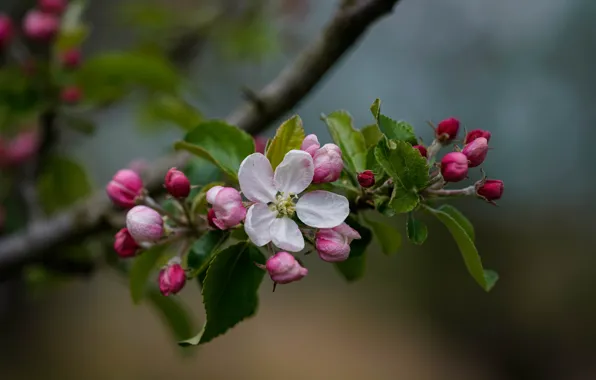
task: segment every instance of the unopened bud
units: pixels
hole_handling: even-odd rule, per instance
[[[163,225],[163,220],[160,214],[156,211],[146,206],[139,205],[134,207],[128,211],[126,218],[126,223],[128,231],[137,243],[149,242],[150,243],[156,242],[162,238],[164,230]]]
[[[135,172],[129,169],[122,169],[115,174],[112,179],[106,187],[106,191],[113,203],[121,207],[128,208],[132,208],[135,204],[135,199],[141,194],[143,187],[143,183],[141,177]]]
[[[67,6],[67,0],[38,0],[38,6],[41,11],[54,14],[59,16],[64,12]]]
[[[191,185],[189,180],[184,173],[180,171],[175,168],[171,168],[167,173],[165,179],[165,186],[169,194],[176,198],[186,198],[190,193],[191,189]]]
[[[348,259],[350,252],[350,244],[353,239],[360,239],[361,237],[358,232],[345,223],[331,229],[322,229],[318,230],[315,239],[315,246],[320,258],[325,261],[330,262],[340,262]]]
[[[334,144],[326,144],[316,151],[313,157],[314,169],[314,176],[312,182],[316,184],[333,182],[339,179],[340,176],[343,169],[342,153],[340,148]]]
[[[484,181],[480,181],[476,186],[476,192],[478,196],[485,199],[490,202],[497,200],[501,198],[504,190],[504,185],[503,181],[499,180],[486,180]]]
[[[115,236],[114,249],[118,255],[122,258],[126,258],[133,257],[136,253],[139,248],[139,246],[129,232],[127,228],[122,228]]]
[[[70,104],[75,104],[79,102],[81,100],[82,96],[82,92],[80,88],[76,86],[68,86],[63,89],[60,96],[61,96],[61,100],[65,103]]]
[[[68,69],[73,69],[78,68],[81,62],[81,54],[80,50],[76,49],[72,49],[65,51],[61,56],[61,60],[62,66],[63,66]]]
[[[211,219],[211,223],[221,230],[225,230],[233,227],[239,224],[245,219],[247,211],[243,204],[241,195],[236,188],[217,186],[210,189],[206,195],[207,201],[213,206],[212,209],[214,217]]]
[[[464,140],[464,144],[468,144],[480,137],[484,137],[489,143],[491,137],[491,133],[489,131],[478,129],[468,132]]]
[[[459,182],[467,177],[468,169],[468,158],[463,153],[459,152],[451,152],[446,154],[441,161],[441,172],[443,177],[446,182]]]
[[[414,145],[413,148],[418,150],[421,156],[425,158],[427,157],[427,148],[422,145]]]
[[[308,274],[308,270],[300,265],[300,263],[296,260],[294,256],[287,252],[282,251],[277,253],[269,258],[266,263],[266,269],[274,282],[278,284],[285,284],[300,280]]]
[[[375,177],[374,173],[370,170],[366,170],[358,174],[358,177],[357,177],[359,185],[364,188],[369,188],[375,185]]]
[[[210,208],[208,211],[207,218],[209,226],[213,228],[214,229],[219,229],[219,227],[214,223],[214,219],[216,219],[215,210],[212,209],[214,208]]]
[[[13,27],[11,18],[7,15],[3,13],[0,13],[0,49],[5,47],[9,44],[12,39],[13,35]]]
[[[165,296],[168,296],[172,294],[175,294],[182,290],[186,282],[186,275],[185,271],[177,260],[173,258],[168,265],[159,272],[158,280],[160,292]]]
[[[436,138],[443,143],[451,141],[456,138],[460,125],[460,123],[458,119],[451,117],[440,122],[437,127],[436,132]]]
[[[34,9],[26,13],[23,23],[23,29],[26,36],[31,39],[41,41],[50,41],[56,34],[59,27],[59,19],[53,14]]]
[[[255,138],[254,136],[255,146],[255,152],[263,154],[265,154],[265,151],[268,140],[266,137],[260,136],[256,136]]]
[[[301,150],[305,151],[314,157],[316,151],[320,148],[320,144],[316,135],[315,134],[311,134],[307,136],[306,136],[301,145]]]
[[[470,143],[463,148],[462,153],[467,157],[469,162],[468,165],[470,167],[476,167],[482,164],[487,156],[488,150],[488,143],[486,138],[482,137],[478,137]]]
[[[37,154],[40,144],[40,137],[37,130],[33,130],[19,133],[15,138],[9,141],[4,141],[0,140],[0,166],[15,166],[20,165],[32,158]]]

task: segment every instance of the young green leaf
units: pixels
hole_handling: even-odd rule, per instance
[[[129,286],[132,299],[135,304],[138,304],[146,294],[148,278],[155,269],[167,250],[168,246],[167,244],[160,244],[162,245],[157,245],[143,252],[137,257],[135,259],[130,269],[129,278]]]
[[[428,181],[428,168],[426,160],[410,145],[403,141],[397,141],[382,139],[375,148],[375,156],[378,162],[393,180],[394,188],[390,204],[396,213],[402,213],[411,211],[418,205],[419,201],[418,191],[425,186]]]
[[[411,211],[408,216],[406,227],[407,232],[409,240],[413,243],[419,245],[423,244],[426,239],[428,235],[428,230],[426,224],[419,220],[413,218]]]
[[[380,130],[390,139],[395,140],[404,141],[410,144],[415,145],[417,144],[417,139],[412,126],[404,121],[396,121],[380,113],[378,121]]]
[[[468,271],[478,284],[486,291],[490,291],[498,279],[498,275],[493,271],[485,271],[482,264],[480,257],[474,243],[462,225],[449,214],[441,210],[425,206],[425,209],[429,211],[434,215],[447,227],[457,244],[461,253]]]
[[[376,238],[380,245],[382,250],[385,255],[393,255],[398,251],[402,244],[402,237],[399,231],[398,231],[392,226],[390,221],[383,217],[382,221],[377,219],[381,219],[380,215],[375,218],[368,216],[365,217],[366,223],[371,229],[375,238]]]
[[[447,204],[443,204],[437,209],[447,214],[453,218],[465,231],[468,235],[472,241],[475,241],[475,233],[473,225],[469,219],[462,213],[458,209],[451,205]]]
[[[339,146],[342,151],[343,159],[350,171],[354,173],[361,172],[367,169],[367,162],[366,157],[367,153],[366,144],[363,134],[359,131],[354,129],[351,115],[344,111],[336,111],[326,116],[324,115],[321,117],[326,124],[333,140]]]
[[[277,129],[276,134],[267,147],[266,156],[269,160],[274,170],[282,161],[286,153],[292,150],[299,150],[305,135],[301,118],[297,115],[296,115],[286,121]]]
[[[200,124],[186,135],[183,141],[179,141],[175,143],[175,149],[180,150],[186,150],[200,157],[205,158],[212,162],[232,178],[237,178],[237,173],[240,166],[245,157],[255,152],[254,140],[250,135],[243,131],[222,121],[207,121]]]
[[[381,100],[377,98],[373,103],[370,108],[370,110],[375,120],[376,121],[377,121],[380,115],[381,107]]]
[[[372,148],[377,145],[377,144],[383,136],[383,134],[380,130],[377,124],[372,124],[366,126],[361,129],[361,132],[364,137],[366,146],[368,149]]]
[[[184,346],[203,344],[224,333],[241,321],[254,315],[258,306],[258,288],[263,278],[265,271],[257,267],[254,263],[265,264],[265,258],[258,248],[244,242],[233,245],[218,253],[211,263],[204,281],[202,291],[207,320],[201,332],[197,336],[179,343]]]
[[[44,170],[38,179],[37,188],[39,199],[43,208],[46,213],[50,214],[69,206],[75,202],[91,194],[93,188],[85,170],[80,164],[70,158],[63,156],[51,156],[46,159],[44,163]]]
[[[336,269],[348,282],[352,282],[358,280],[363,277],[365,270],[365,252],[372,239],[372,232],[367,228],[362,226],[353,219],[348,221],[348,223],[351,227],[358,231],[361,236],[361,239],[353,240],[349,247],[351,248],[349,257],[346,261],[335,263],[334,265]]]
[[[189,270],[191,270],[193,276],[197,275],[206,271],[212,258],[213,258],[220,249],[224,242],[228,237],[228,232],[218,230],[214,230],[206,233],[199,239],[194,242],[187,257],[187,263]]]
[[[163,320],[168,326],[172,332],[176,340],[180,340],[190,336],[193,332],[193,324],[188,311],[180,302],[178,298],[174,297],[164,297],[156,288],[152,288],[147,293],[148,299],[154,307],[159,313]]]

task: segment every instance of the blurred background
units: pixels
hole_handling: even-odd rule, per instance
[[[467,129],[483,128],[492,131],[491,150],[485,167],[490,177],[504,180],[506,192],[498,207],[465,200],[456,203],[477,227],[477,245],[487,267],[498,271],[502,279],[488,295],[469,278],[455,244],[443,227],[429,218],[429,240],[420,248],[405,241],[400,253],[388,258],[379,253],[369,255],[365,279],[347,286],[331,266],[311,257],[306,261],[311,273],[304,282],[279,287],[274,294],[267,282],[262,285],[259,314],[203,348],[180,349],[158,315],[147,305],[134,306],[130,299],[126,282],[110,269],[33,293],[21,280],[0,285],[0,379],[281,379],[487,379],[547,379],[584,380],[596,378],[596,262],[593,194],[596,182],[592,167],[592,139],[596,140],[596,27],[596,2],[589,0],[403,0],[394,13],[377,24],[294,111],[303,118],[306,131],[330,140],[319,114],[342,108],[351,112],[360,127],[372,121],[368,107],[376,97],[382,98],[384,114],[411,122],[426,143],[433,137],[425,121],[457,116]],[[223,30],[201,43],[202,34],[192,42],[195,52],[178,56],[188,89],[186,99],[209,117],[223,117],[243,100],[241,88],[260,89],[318,33],[339,2],[328,0],[227,1]],[[178,129],[144,121],[138,114],[139,99],[134,95],[88,115],[98,128],[92,137],[68,131],[62,134],[57,149],[79,159],[97,188],[107,183],[115,171],[138,159],[152,160],[164,154],[183,133]],[[93,30],[83,47],[84,56],[130,47],[151,34],[133,33],[133,20],[141,31],[159,33],[163,20],[148,10],[155,6],[200,24],[210,17],[206,1],[193,0],[151,2],[91,1],[85,15]],[[189,285],[180,297],[194,314],[197,330],[203,318],[199,289]],[[29,6],[22,0],[1,0],[0,9],[17,14]]]

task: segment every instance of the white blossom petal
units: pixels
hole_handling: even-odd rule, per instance
[[[276,190],[273,183],[273,171],[269,161],[262,153],[255,153],[246,157],[241,164],[238,175],[239,182],[241,190],[245,197],[252,201],[256,201],[264,203],[275,201]]]
[[[302,222],[312,227],[319,228],[332,228],[338,226],[346,219],[349,214],[349,202],[344,196],[326,191],[312,191],[302,196],[296,204],[296,211],[299,218]]]
[[[257,246],[263,246],[271,241],[270,231],[272,222],[276,220],[277,212],[270,210],[266,204],[258,203],[250,207],[246,215],[244,227],[247,234],[252,242]]]
[[[285,156],[283,160],[278,166],[275,171],[274,178],[274,184],[277,190],[287,195],[289,193],[298,194],[305,190],[311,183],[314,175],[314,166],[312,157],[307,152],[298,150],[290,150]]]
[[[270,232],[273,243],[281,249],[292,252],[298,252],[302,250],[305,244],[303,236],[296,222],[287,217],[276,218],[270,226]]]

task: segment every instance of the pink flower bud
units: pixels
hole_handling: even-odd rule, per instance
[[[320,258],[325,261],[330,262],[340,262],[348,259],[350,252],[350,244],[353,239],[360,239],[361,237],[358,232],[345,223],[331,229],[320,229],[316,234],[315,241],[315,245]]]
[[[301,145],[301,150],[305,151],[314,157],[316,151],[320,148],[320,144],[316,135],[315,134],[311,134],[307,136],[306,136]]]
[[[436,132],[436,138],[442,142],[447,142],[452,140],[456,138],[460,125],[460,123],[458,119],[451,117],[440,122],[437,127]]]
[[[75,86],[69,86],[62,89],[61,95],[61,99],[64,103],[71,104],[75,104],[79,102],[81,100],[82,96],[82,92],[79,87]]]
[[[441,172],[443,177],[445,181],[450,182],[457,182],[462,180],[467,177],[468,169],[468,158],[463,153],[459,152],[450,152],[444,156],[441,162]]]
[[[361,187],[365,188],[369,188],[375,185],[375,178],[374,173],[370,170],[366,170],[358,174],[357,180]]]
[[[486,138],[482,137],[478,137],[470,143],[463,148],[462,153],[467,157],[469,162],[468,165],[470,167],[476,167],[482,164],[487,156],[488,150],[488,143]]]
[[[216,219],[215,213],[215,209],[214,211],[212,207],[211,209],[208,210],[207,218],[209,226],[213,228],[214,229],[219,229],[215,223],[214,224],[214,219]]]
[[[162,236],[164,231],[163,224],[163,220],[160,214],[156,211],[146,206],[139,205],[141,206],[136,206],[129,210],[126,217],[126,223],[128,231],[137,243],[148,242],[157,242]]]
[[[71,49],[64,52],[61,57],[61,62],[64,67],[68,69],[73,69],[78,68],[81,62],[81,54],[80,50],[76,49]]]
[[[180,171],[175,168],[171,168],[167,173],[165,179],[165,186],[169,194],[176,198],[186,198],[189,194],[191,190],[191,185],[189,180],[184,173]]]
[[[468,132],[464,140],[464,144],[468,144],[480,137],[484,137],[489,143],[491,136],[491,132],[479,129],[478,129]]]
[[[114,249],[118,255],[122,258],[126,258],[133,257],[136,253],[139,247],[139,246],[130,234],[127,228],[122,228],[115,236]]]
[[[476,191],[478,196],[483,198],[490,202],[500,199],[503,193],[504,189],[504,185],[503,181],[499,180],[487,180],[483,182],[481,180],[476,187]]]
[[[177,260],[173,259],[168,265],[159,272],[158,280],[160,291],[162,295],[167,296],[178,293],[184,286],[186,282],[186,275],[185,271]]]
[[[106,187],[106,191],[113,203],[121,207],[128,208],[135,206],[135,198],[140,195],[143,188],[143,183],[139,175],[135,172],[129,169],[122,169],[115,174],[110,182]]]
[[[53,38],[57,33],[59,26],[59,19],[55,15],[34,9],[26,13],[23,23],[23,28],[25,35],[31,39],[41,41],[47,41]]]
[[[65,10],[67,6],[67,0],[38,0],[38,6],[41,11],[57,15],[61,15]]]
[[[212,188],[207,192],[206,197],[208,202],[213,205],[212,211],[213,209],[214,217],[210,220],[216,227],[222,230],[228,229],[237,225],[244,220],[247,212],[242,201],[242,198],[238,190],[230,187],[225,187],[217,186]]]
[[[22,132],[13,139],[7,142],[0,140],[0,166],[17,166],[29,160],[37,154],[40,144],[39,134],[37,130],[30,130],[32,131]]]
[[[260,136],[256,136],[255,138],[254,136],[255,146],[255,152],[263,154],[265,154],[265,151],[268,140],[266,137]]]
[[[414,145],[413,148],[417,149],[422,157],[426,158],[427,156],[427,148],[422,145]]]
[[[12,39],[13,33],[13,27],[11,18],[7,14],[0,13],[0,49],[8,45]]]
[[[333,182],[339,179],[343,166],[342,153],[339,147],[334,144],[325,144],[324,146],[317,150],[313,157],[314,167],[314,172],[313,183],[324,183]]]
[[[272,280],[278,284],[285,284],[300,280],[308,274],[308,270],[302,267],[295,257],[287,252],[281,251],[270,257],[266,263],[266,268]]]

